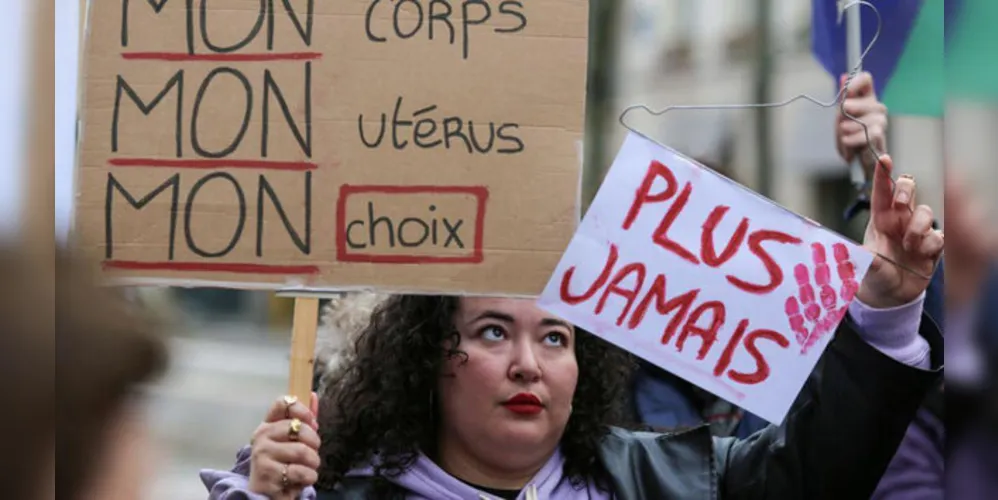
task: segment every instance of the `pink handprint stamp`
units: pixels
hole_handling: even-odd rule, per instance
[[[797,296],[791,296],[786,300],[785,309],[790,325],[801,348],[801,354],[807,354],[808,350],[827,334],[834,330],[846,313],[849,305],[859,288],[856,278],[856,267],[850,259],[849,251],[845,244],[837,243],[832,248],[841,285],[837,294],[831,282],[831,271],[827,259],[825,247],[819,243],[812,243],[814,285],[811,279],[812,271],[803,263],[795,266],[794,273],[799,288]],[[817,285],[817,296],[815,289]]]

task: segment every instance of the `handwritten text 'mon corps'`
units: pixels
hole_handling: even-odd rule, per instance
[[[375,43],[387,43],[419,38],[431,40],[444,39],[450,45],[460,44],[462,60],[470,57],[471,31],[480,29],[502,34],[512,34],[520,32],[526,28],[528,21],[523,2],[514,0],[370,0],[365,15],[365,30],[368,40]],[[390,27],[375,26],[375,18],[391,18]],[[495,27],[490,28],[482,25],[495,22]]]
[[[661,335],[662,345],[673,344],[680,353],[694,348],[689,341],[691,337],[699,338],[696,360],[717,359],[712,371],[714,376],[749,385],[764,382],[770,375],[771,369],[760,347],[786,349],[791,343],[783,333],[765,328],[752,328],[749,319],[728,318],[726,303],[703,295],[701,289],[670,281],[665,274],[650,275],[643,262],[619,262],[618,245],[611,244],[609,254],[601,271],[594,281],[587,283],[574,279],[575,266],[568,268],[560,278],[560,299],[567,304],[575,306],[596,298],[593,311],[595,315],[615,314],[605,309],[610,296],[622,297],[625,305],[615,319],[615,324],[633,330],[640,326],[652,306],[660,316],[673,315]],[[653,243],[693,266],[721,269],[738,253],[746,250],[756,257],[768,276],[767,282],[753,283],[731,274],[726,275],[727,281],[738,290],[755,297],[767,295],[780,287],[784,279],[784,272],[762,244],[801,245],[802,239],[776,230],[763,228],[753,229],[750,219],[743,218],[721,251],[716,250],[714,232],[731,207],[718,204],[700,225],[702,229],[699,248],[686,248],[669,237],[669,231],[680,217],[694,192],[692,182],[680,186],[671,170],[660,162],[652,161],[623,221],[622,228],[628,231],[643,208],[667,209],[651,237]],[[740,372],[729,367],[739,352],[746,352],[755,363],[754,371]],[[653,187],[658,179],[665,181],[665,190],[653,192]]]

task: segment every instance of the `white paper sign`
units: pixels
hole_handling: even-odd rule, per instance
[[[763,197],[663,147],[632,133],[626,140],[593,203],[539,300],[541,307],[775,424],[782,421],[841,320],[872,260],[872,254],[840,236],[781,207]]]

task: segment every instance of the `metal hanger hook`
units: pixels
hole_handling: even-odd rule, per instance
[[[764,103],[691,105],[671,105],[656,111],[643,104],[637,104],[626,107],[618,117],[618,122],[626,129],[653,142],[658,142],[626,123],[626,116],[632,111],[640,109],[653,116],[661,116],[673,110],[723,110],[777,108],[787,106],[801,100],[809,101],[823,108],[839,107],[841,114],[847,119],[859,124],[863,129],[867,144],[868,151],[872,154],[876,162],[875,168],[887,168],[880,160],[881,155],[874,146],[871,140],[868,126],[863,121],[847,112],[844,106],[849,87],[861,71],[864,60],[877,42],[882,30],[882,17],[876,6],[866,0],[855,0],[839,4],[839,23],[846,9],[857,7],[868,7],[876,16],[877,28],[873,36],[860,55],[858,62],[850,70],[845,81],[839,89],[833,101],[825,102],[806,94],[800,94],[779,102]],[[876,255],[899,268],[926,280],[930,280],[939,264],[939,260],[934,264],[932,273],[928,276],[892,259],[878,253]],[[892,194],[896,194],[897,183],[889,171],[887,176],[892,186]]]

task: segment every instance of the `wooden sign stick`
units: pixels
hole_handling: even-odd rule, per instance
[[[308,406],[311,396],[314,371],[315,349],[318,325],[319,299],[314,297],[295,297],[290,364],[289,394],[297,397],[300,401]]]

